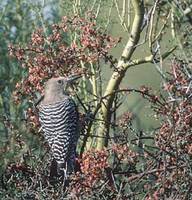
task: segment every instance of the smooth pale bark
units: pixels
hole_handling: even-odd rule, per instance
[[[127,43],[122,53],[122,55],[117,65],[116,69],[113,73],[111,78],[108,83],[105,91],[104,96],[108,96],[103,101],[102,105],[101,106],[102,119],[103,123],[102,122],[98,132],[97,149],[101,149],[105,146],[107,145],[107,139],[104,138],[108,136],[109,132],[111,117],[111,110],[115,95],[114,90],[117,90],[122,80],[125,75],[125,73],[128,68],[126,64],[130,61],[132,55],[136,48],[136,46],[140,38],[142,24],[144,16],[144,5],[142,0],[132,0],[132,4],[134,9],[134,18],[132,26],[131,34],[130,35]]]

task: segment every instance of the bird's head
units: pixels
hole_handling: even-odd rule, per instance
[[[67,78],[65,77],[52,78],[48,80],[45,86],[45,95],[44,97],[45,101],[56,101],[61,99],[65,96],[68,96],[69,94],[69,90],[73,85],[74,81],[81,77],[80,75],[74,75]]]

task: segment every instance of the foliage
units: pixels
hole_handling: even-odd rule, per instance
[[[88,20],[81,18],[76,16],[72,18],[63,17],[61,23],[57,24],[53,24],[50,31],[51,32],[48,36],[41,28],[32,34],[31,39],[28,46],[23,48],[21,47],[10,46],[9,48],[11,56],[15,56],[22,64],[22,66],[28,70],[28,74],[22,82],[15,87],[18,89],[17,97],[19,95],[26,95],[31,99],[36,98],[36,92],[43,93],[43,81],[51,77],[65,75],[65,76],[76,73],[83,73],[82,65],[90,64],[94,64],[98,62],[100,58],[104,58],[106,61],[110,61],[113,65],[113,61],[108,54],[109,49],[115,45],[116,41],[106,34],[101,32],[96,26],[95,21],[95,17],[90,15],[89,13]],[[89,70],[88,74],[92,73]]]

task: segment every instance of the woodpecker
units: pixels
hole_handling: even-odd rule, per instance
[[[77,143],[79,136],[79,119],[77,107],[73,99],[69,95],[69,89],[74,81],[81,76],[72,76],[68,78],[62,77],[56,78],[52,78],[48,80],[45,86],[44,97],[39,106],[39,118],[42,129],[44,133],[44,136],[48,143],[50,147],[52,154],[53,158],[50,171],[50,178],[54,177],[62,177],[65,179],[74,171],[76,155],[76,149]]]

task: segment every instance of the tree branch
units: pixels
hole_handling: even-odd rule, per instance
[[[124,67],[125,65],[130,59],[133,53],[140,38],[142,22],[143,22],[144,12],[144,5],[143,0],[132,0],[132,4],[134,9],[135,14],[132,27],[131,34],[126,45],[124,49],[121,57],[117,65],[116,69],[113,73],[111,78],[108,83],[104,96],[106,96],[110,94],[119,87],[119,85],[124,76],[127,69],[127,68]],[[115,95],[113,94],[108,97],[108,98],[104,100],[104,102],[101,107],[103,120],[104,122],[100,127],[98,134],[99,136],[108,135],[109,131],[109,123],[111,118],[111,114],[110,110],[112,106],[112,104],[114,100]],[[104,138],[99,138],[97,142],[97,149],[100,149],[104,147],[102,146],[107,146],[107,140],[102,139]]]

